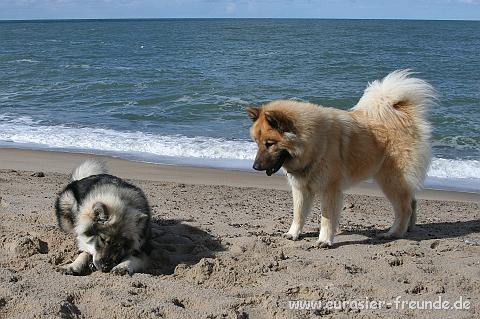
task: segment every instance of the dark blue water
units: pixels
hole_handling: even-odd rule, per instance
[[[334,20],[221,19],[217,20],[152,20],[0,22],[0,141],[5,145],[56,149],[102,151],[147,158],[152,161],[196,159],[217,160],[245,160],[254,157],[255,146],[250,142],[248,132],[249,123],[243,108],[279,98],[296,99],[347,109],[355,104],[369,81],[377,79],[398,68],[412,68],[435,86],[440,96],[440,105],[431,110],[430,117],[434,127],[434,160],[430,176],[447,179],[474,179],[480,176],[480,22],[452,21]]]

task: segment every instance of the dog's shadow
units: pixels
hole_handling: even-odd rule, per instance
[[[192,265],[207,257],[214,257],[215,253],[224,249],[219,240],[199,228],[186,224],[181,220],[172,219],[168,220],[152,219],[151,223],[152,235],[151,239],[152,247],[150,255],[150,265],[147,272],[154,275],[159,275],[172,274],[178,264],[183,264]]]
[[[444,222],[433,223],[417,224],[412,231],[407,232],[404,237],[405,239],[419,242],[425,240],[455,238],[463,237],[473,233],[480,233],[480,220],[470,220],[468,221]],[[349,240],[345,236],[341,242],[335,243],[333,247],[338,247],[346,245],[359,244],[367,244],[372,245],[383,244],[397,239],[386,239],[380,238],[377,236],[387,230],[382,231],[370,228],[369,228],[355,230],[343,231],[338,235],[349,235],[353,234],[365,236],[367,238],[360,240]]]

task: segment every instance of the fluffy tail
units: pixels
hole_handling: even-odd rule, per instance
[[[353,109],[363,112],[368,119],[381,123],[388,129],[388,141],[386,146],[387,156],[390,155],[398,164],[404,175],[406,182],[414,189],[421,189],[430,161],[430,145],[431,127],[426,118],[426,112],[429,106],[434,105],[436,100],[436,92],[430,84],[423,80],[410,76],[414,73],[409,70],[396,70],[386,76],[383,80],[370,83],[358,103]]]
[[[76,168],[73,172],[71,177],[72,181],[80,180],[93,175],[103,174],[107,174],[108,172],[104,162],[92,159],[89,159],[84,162]]]
[[[396,70],[389,74],[381,81],[377,80],[369,84],[360,100],[354,108],[364,110],[369,116],[378,118],[386,121],[400,117],[408,117],[411,119],[419,119],[424,120],[425,112],[430,105],[434,104],[436,97],[436,92],[430,84],[423,80],[410,76],[414,73],[410,70]]]

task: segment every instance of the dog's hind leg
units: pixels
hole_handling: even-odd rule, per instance
[[[413,198],[411,204],[412,211],[411,214],[409,221],[409,225],[407,231],[412,231],[416,223],[417,215],[417,202],[415,198]]]
[[[397,177],[394,175],[387,176],[387,174],[380,173],[376,176],[376,180],[384,193],[391,203],[393,207],[395,215],[395,220],[389,231],[380,235],[380,237],[387,238],[398,238],[403,236],[408,229],[411,229],[415,223],[416,215],[415,210],[416,206],[416,202],[413,196],[413,192],[404,180],[403,177]]]
[[[296,185],[292,184],[293,206],[293,220],[290,228],[288,232],[284,234],[284,237],[289,238],[287,239],[297,240],[303,228],[306,219],[311,209],[314,197],[314,193],[305,188],[301,188]]]
[[[322,214],[321,221],[319,238],[316,244],[320,247],[328,247],[332,246],[335,234],[337,229],[339,218],[340,212],[343,202],[343,193],[339,189],[335,188],[331,188],[324,191],[321,202],[322,206]]]
[[[58,225],[60,229],[66,232],[73,232],[74,226],[74,217],[75,213],[78,209],[78,204],[73,192],[70,190],[66,190],[60,194],[56,201],[55,206],[57,221]]]

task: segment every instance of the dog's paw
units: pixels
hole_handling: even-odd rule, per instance
[[[320,240],[320,239],[316,241],[315,246],[319,248],[331,248],[333,245],[332,241],[328,241]]]
[[[291,226],[288,232],[284,233],[283,236],[283,237],[294,241],[298,239],[301,232],[302,227],[294,222]]]
[[[115,266],[110,272],[115,275],[123,276],[124,275],[129,274],[128,268],[126,267],[121,267]]]
[[[118,265],[114,267],[110,272],[115,275],[123,276],[128,274],[129,276],[133,275],[134,271],[127,266],[125,265]]]
[[[57,271],[65,275],[79,275],[75,273],[71,267],[59,267],[58,266]]]
[[[86,275],[84,274],[87,272],[76,270],[75,268],[68,265],[66,266],[62,266],[57,269],[59,272],[65,275],[78,276]]]
[[[289,239],[295,241],[299,238],[299,234],[297,233],[293,233],[287,232],[283,234],[283,237],[287,239]]]
[[[380,233],[375,236],[379,239],[391,239],[392,237],[392,235],[387,232],[383,232],[385,233]]]
[[[388,232],[381,233],[377,235],[377,238],[381,239],[385,239],[385,240],[401,238],[403,236],[397,233],[388,231]]]

